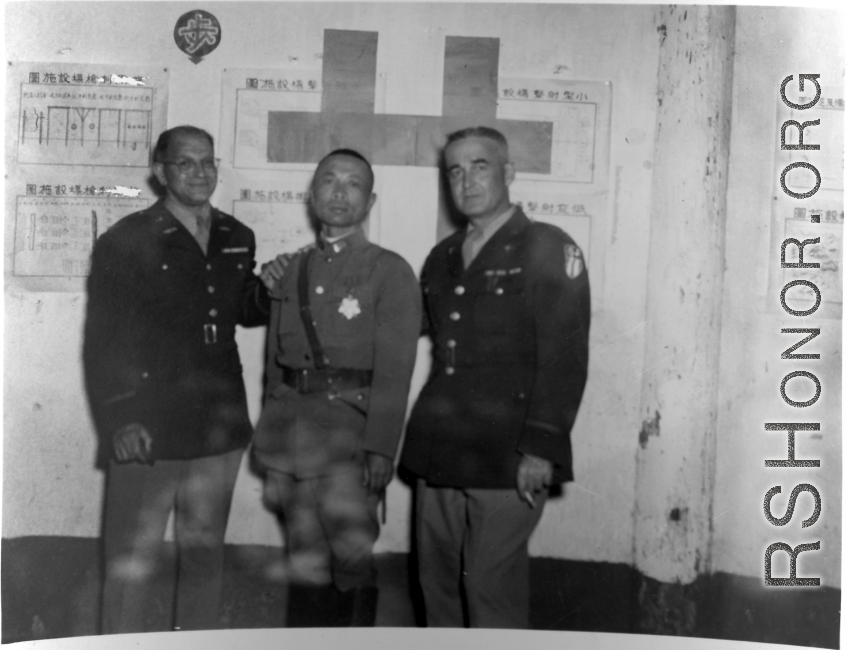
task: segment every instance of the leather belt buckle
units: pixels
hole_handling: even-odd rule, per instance
[[[216,324],[203,324],[204,340],[205,344],[212,344],[217,343],[217,331]]]

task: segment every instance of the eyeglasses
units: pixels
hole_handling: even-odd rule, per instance
[[[174,161],[162,161],[163,164],[176,166],[180,174],[187,174],[199,168],[205,173],[210,173],[215,172],[219,169],[220,163],[220,159],[206,159],[198,162],[190,159],[182,159]]]

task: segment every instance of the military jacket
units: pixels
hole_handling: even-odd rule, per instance
[[[514,488],[521,453],[538,456],[554,462],[554,481],[573,480],[570,435],[587,378],[590,301],[588,278],[581,252],[569,236],[552,225],[531,222],[519,209],[486,243],[466,271],[461,250],[465,232],[460,230],[437,245],[426,260],[421,280],[425,312],[424,323],[433,343],[432,372],[414,407],[407,430],[401,462],[405,469],[437,486],[485,488]]]
[[[315,363],[300,314],[298,283],[301,252],[292,259],[283,278],[272,292],[272,312],[267,345],[265,402],[254,440],[257,456],[268,466],[302,475],[321,473],[321,464],[347,460],[363,450],[394,459],[404,422],[421,321],[421,301],[417,280],[409,264],[401,256],[368,242],[362,230],[358,230],[333,244],[322,240],[311,254],[308,283],[310,310],[326,361],[330,367],[372,371],[371,385],[325,392],[316,396],[302,395],[283,383],[283,366],[296,369],[315,369]],[[365,416],[356,427],[350,409]]]
[[[231,216],[213,209],[207,253],[203,252],[191,233],[160,203],[121,219],[99,238],[92,253],[83,353],[86,382],[95,423],[101,439],[100,461],[112,454],[111,435],[122,425],[135,422],[144,425],[153,437],[152,459],[185,459],[223,453],[247,445],[253,429],[248,418],[241,364],[235,340],[236,325],[259,325],[267,322],[270,306],[266,288],[254,274],[255,237],[252,231]]]

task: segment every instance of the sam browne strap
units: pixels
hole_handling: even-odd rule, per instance
[[[300,315],[313,356],[315,367],[319,370],[323,370],[328,365],[315,328],[315,324],[311,312],[309,298],[309,286],[308,269],[314,248],[301,255],[298,271],[298,280],[297,289]]]

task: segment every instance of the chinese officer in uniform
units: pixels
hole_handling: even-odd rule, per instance
[[[552,225],[531,222],[509,199],[508,187],[514,177],[506,140],[498,131],[483,126],[452,133],[444,150],[444,164],[455,208],[468,219],[468,226],[440,242],[428,256],[422,275],[425,323],[433,344],[433,368],[410,417],[401,463],[416,478],[415,519],[419,574],[429,626],[527,628],[529,614],[527,541],[540,518],[550,484],[573,480],[570,435],[587,377],[590,307],[588,278],[581,251],[567,234]]]
[[[209,200],[218,182],[212,137],[197,127],[181,126],[162,133],[153,153],[153,171],[166,196],[150,208],[123,218],[101,236],[94,247],[89,280],[83,358],[91,409],[100,439],[100,460],[107,468],[103,532],[105,560],[102,624],[103,633],[147,632],[145,617],[150,579],[155,573],[169,515],[173,510],[178,551],[178,574],[174,625],[182,630],[216,628],[222,576],[224,534],[240,459],[252,435],[235,335],[236,324],[251,326],[267,323],[270,303],[266,288],[254,273],[255,234],[247,227],[211,206]]]
[[[318,165],[312,184],[310,209],[320,228],[317,246],[294,256],[273,291],[267,348],[265,401],[254,438],[254,455],[264,473],[264,501],[281,516],[287,535],[287,552],[290,575],[288,625],[292,627],[323,626],[372,626],[375,621],[377,596],[372,548],[379,531],[376,506],[393,474],[393,464],[403,425],[421,320],[420,292],[412,268],[398,255],[368,242],[361,226],[377,197],[372,192],[374,177],[369,163],[355,151],[341,149],[328,154]]]

